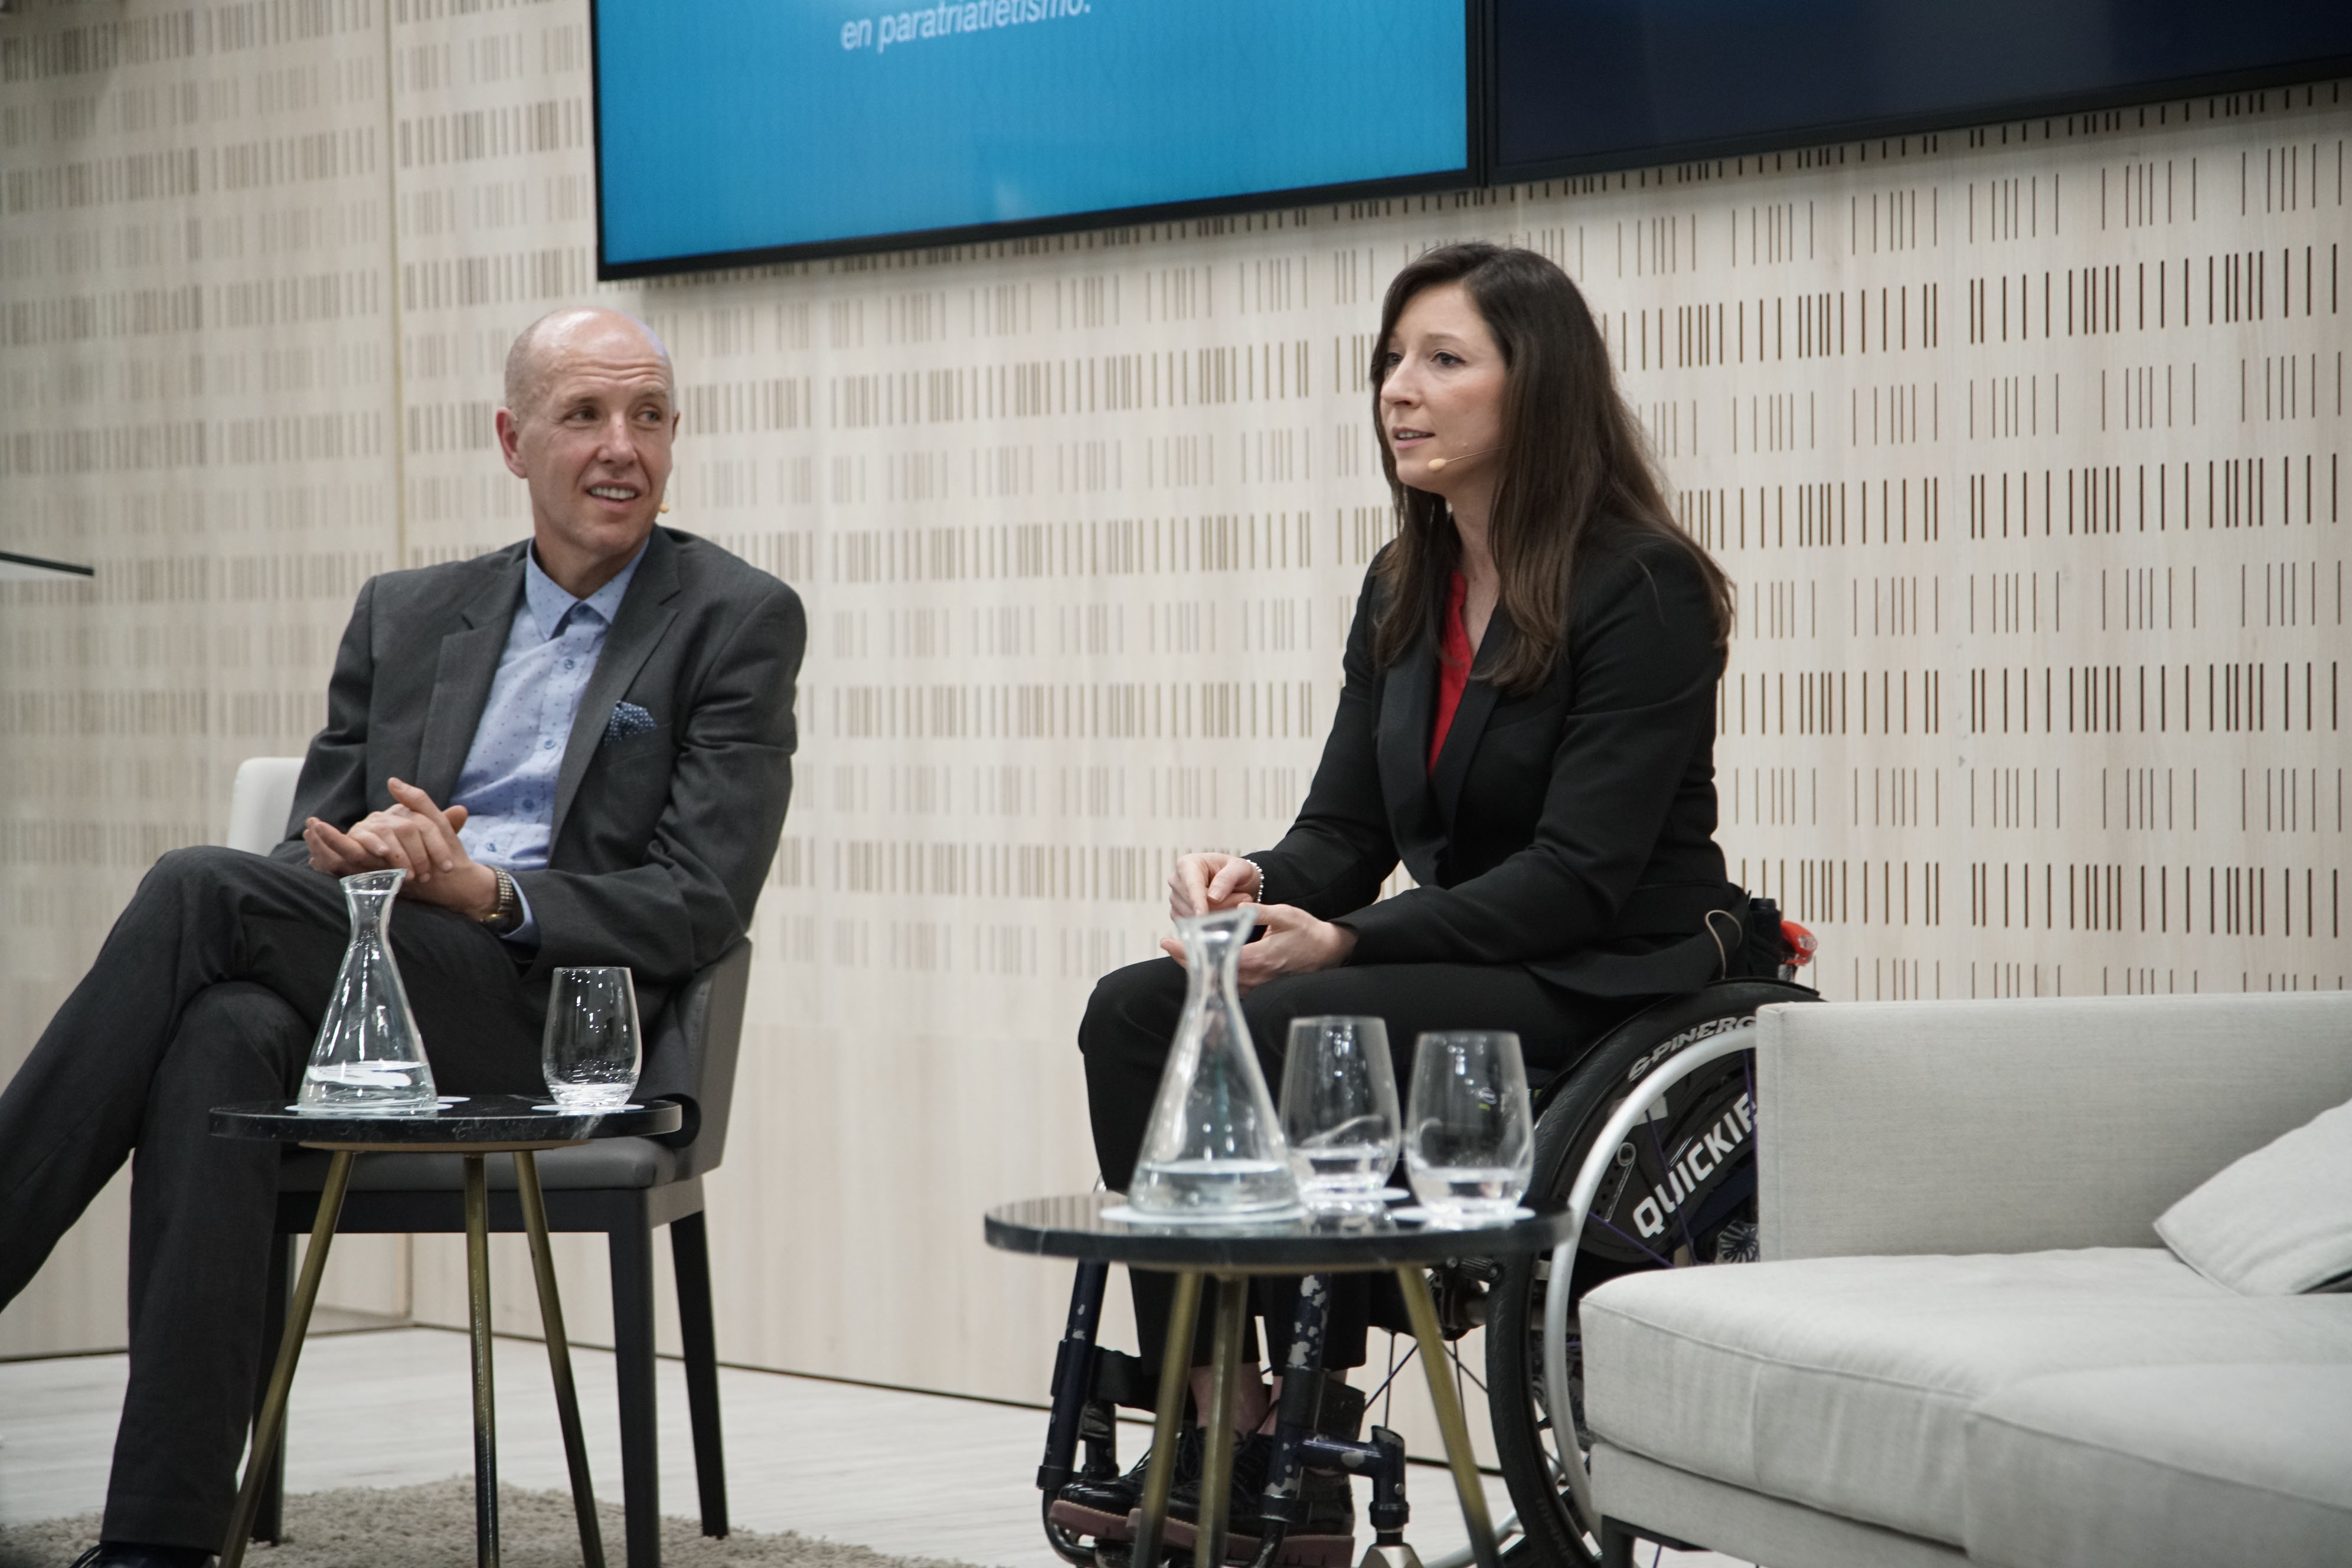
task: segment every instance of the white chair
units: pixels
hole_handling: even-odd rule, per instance
[[[224,843],[230,847],[265,855],[284,838],[303,760],[299,757],[252,757],[240,763],[232,788],[228,830]]]

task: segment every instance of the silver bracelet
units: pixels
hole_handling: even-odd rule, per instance
[[[1265,902],[1266,875],[1262,866],[1254,859],[1244,858],[1257,873],[1258,880],[1254,899],[1262,905]]]

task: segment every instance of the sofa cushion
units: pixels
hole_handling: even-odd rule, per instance
[[[2327,1366],[2256,1364],[2120,1368],[2029,1379],[1992,1394],[1968,1417],[1965,1542],[1972,1559],[2000,1568],[2199,1568],[2216,1563],[2293,1564],[2352,1562],[2352,1363]]]
[[[2352,1102],[2330,1110],[2231,1163],[2170,1206],[2156,1222],[2157,1232],[2176,1255],[2204,1276],[2243,1295],[2274,1295],[2352,1288]]]
[[[2352,1094],[2352,992],[2309,992],[1773,1005],[1758,1015],[1757,1067],[1759,1243],[1763,1258],[1986,1253],[2156,1245],[2151,1222],[2217,1171]]]
[[[2352,1360],[2352,1296],[2239,1297],[2203,1279],[2160,1248],[2095,1248],[2038,1254],[1818,1258],[1628,1275],[1593,1290],[1581,1303],[1587,1417],[1596,1435],[1663,1463],[1854,1519],[1959,1544],[1964,1531],[1963,1425],[1969,1409],[1989,1394],[2030,1377],[2105,1367],[2258,1360],[2284,1363]]]

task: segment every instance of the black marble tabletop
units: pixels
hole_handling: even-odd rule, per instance
[[[1470,1257],[1495,1257],[1551,1250],[1568,1233],[1565,1205],[1538,1205],[1535,1215],[1506,1224],[1471,1228],[1444,1228],[1381,1217],[1339,1221],[1308,1219],[1245,1227],[1208,1226],[1196,1224],[1150,1226],[1105,1217],[1103,1210],[1126,1203],[1120,1194],[1097,1193],[1027,1200],[1002,1205],[985,1215],[985,1240],[1000,1249],[1053,1257],[1218,1271],[1284,1273],[1369,1270]]]
[[[469,1144],[569,1143],[610,1137],[658,1135],[677,1131],[683,1120],[678,1105],[660,1100],[604,1112],[575,1112],[553,1110],[541,1098],[490,1095],[445,1098],[436,1112],[375,1115],[299,1113],[284,1099],[214,1108],[210,1130],[215,1136],[312,1144],[415,1145],[420,1148]]]

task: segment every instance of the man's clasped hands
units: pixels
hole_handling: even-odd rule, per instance
[[[399,868],[409,873],[401,894],[480,918],[497,910],[499,890],[494,870],[472,860],[458,836],[468,816],[465,805],[439,807],[424,790],[395,777],[386,781],[394,805],[370,814],[346,832],[315,816],[306,819],[303,834],[313,868],[338,877]]]

